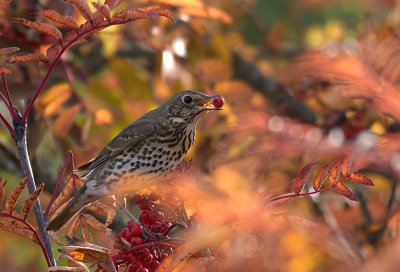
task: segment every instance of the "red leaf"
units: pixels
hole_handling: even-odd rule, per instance
[[[334,185],[336,183],[341,172],[342,159],[339,159],[332,163],[329,179],[329,183],[330,185]]]
[[[371,179],[370,179],[364,175],[359,173],[350,173],[348,177],[350,181],[357,183],[366,185],[371,186],[375,186]]]
[[[352,169],[352,164],[353,164],[352,160],[348,157],[347,157],[342,160],[342,166],[341,171],[344,176],[347,177],[350,173]]]
[[[318,164],[318,162],[314,162],[307,165],[302,169],[295,179],[292,185],[292,189],[294,193],[299,194],[302,190],[304,186],[310,177],[312,173],[312,172]]]
[[[339,181],[335,183],[329,188],[333,191],[343,196],[344,196],[353,201],[358,201],[358,200],[356,196],[345,184],[340,181]]]
[[[315,190],[319,190],[322,186],[325,181],[329,175],[333,164],[330,164],[326,165],[322,168],[320,170],[317,174],[315,178],[313,183],[313,187]]]

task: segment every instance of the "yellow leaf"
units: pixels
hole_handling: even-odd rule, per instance
[[[76,116],[78,112],[79,112],[81,108],[81,104],[76,104],[62,112],[56,120],[52,129],[53,132],[57,137],[62,138],[66,136],[73,124]]]
[[[97,110],[95,114],[95,124],[98,125],[107,125],[112,123],[113,119],[112,113],[107,109],[103,108],[102,108],[98,110]]]

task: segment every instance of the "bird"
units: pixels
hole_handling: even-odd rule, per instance
[[[50,231],[57,231],[65,225],[87,205],[106,196],[112,196],[116,190],[126,186],[128,182],[132,182],[147,175],[152,179],[157,178],[177,168],[194,142],[197,122],[205,113],[216,110],[221,110],[225,99],[220,95],[209,95],[198,91],[188,90],[177,93],[165,103],[153,110],[145,114],[123,130],[102,149],[96,157],[76,169],[76,172],[85,182],[79,191],[70,200],[66,207],[47,224],[46,229]]]

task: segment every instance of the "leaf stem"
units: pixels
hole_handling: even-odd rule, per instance
[[[14,137],[14,131],[10,124],[9,123],[4,116],[0,113],[0,118],[3,123],[4,123],[8,130],[11,136]]]
[[[15,114],[13,109],[12,108],[12,102],[11,100],[10,93],[7,82],[5,78],[4,73],[1,73],[3,85],[5,90],[6,95],[8,103],[8,107],[13,120],[16,118],[16,114]]]
[[[321,188],[317,190],[309,192],[297,193],[290,193],[273,196],[274,197],[270,198],[270,202],[276,201],[279,200],[288,198],[292,198],[306,196],[316,194],[330,189],[330,187],[324,187],[326,188]]]
[[[59,178],[57,182],[50,201],[47,207],[44,215],[45,215],[46,219],[52,206],[54,202],[60,189],[61,184],[63,180],[63,178],[65,174],[66,169],[71,160],[73,160],[73,155],[71,150],[69,150],[66,158],[62,168],[60,172]]]

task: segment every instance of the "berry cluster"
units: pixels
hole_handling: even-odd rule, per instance
[[[143,196],[135,195],[134,201],[141,210],[139,219],[140,224],[133,221],[129,221],[124,229],[117,236],[121,244],[125,245],[120,251],[112,256],[114,263],[117,267],[129,267],[129,272],[144,272],[155,271],[163,259],[173,252],[173,245],[167,241],[169,240],[168,234],[171,229],[172,224],[165,219],[165,214],[158,210],[153,201],[157,201],[157,197],[154,193],[149,196]]]

